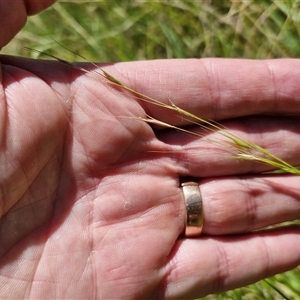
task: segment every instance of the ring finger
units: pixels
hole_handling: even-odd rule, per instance
[[[298,219],[300,214],[300,200],[299,177],[295,176],[282,175],[280,176],[233,177],[210,179],[205,179],[200,182],[200,188],[202,196],[203,206],[204,222],[203,233],[213,235],[236,234],[249,232],[279,223]]]

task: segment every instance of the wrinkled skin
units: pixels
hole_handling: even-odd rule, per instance
[[[295,226],[257,232],[252,231],[280,222],[297,219],[300,214],[299,177],[287,175],[256,175],[269,167],[249,162],[235,161],[223,150],[203,138],[186,135],[175,130],[153,127],[137,119],[148,114],[177,126],[187,126],[187,121],[161,108],[142,101],[109,85],[96,73],[85,74],[56,62],[43,62],[10,57],[1,57],[2,65],[0,99],[0,162],[1,239],[0,262],[0,299],[54,298],[58,299],[157,298],[194,298],[240,286],[297,266],[300,261],[300,230]],[[206,59],[201,60],[174,60],[122,63],[103,67],[109,72],[133,88],[167,103],[171,100],[175,104],[205,118],[218,120],[238,134],[259,144],[295,165],[299,165],[300,121],[287,115],[300,112],[299,89],[300,60],[256,61]],[[183,176],[192,176],[199,182],[203,199],[205,221],[202,236],[196,239],[179,238],[184,228],[184,202],[179,183]]]

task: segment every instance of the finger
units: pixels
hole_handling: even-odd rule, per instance
[[[44,1],[36,0],[25,0],[24,2],[26,6],[26,10],[28,15],[33,15],[38,13],[42,11],[50,6],[56,2],[56,0],[42,0]]]
[[[218,120],[241,116],[266,113],[287,114],[300,112],[299,94],[300,90],[299,80],[300,68],[300,60],[267,60],[263,61],[253,60],[209,59],[193,60],[166,60],[116,64],[107,70],[134,89],[149,96],[168,104],[172,103],[192,113],[204,118]],[[143,103],[144,108],[151,116],[179,126],[185,124],[184,120],[168,113],[163,108]]]
[[[173,249],[165,269],[165,275],[161,287],[161,298],[172,299],[193,299],[205,296],[211,293],[215,293],[247,285],[269,276],[294,268],[300,263],[300,228],[288,228],[240,236],[217,238],[187,239],[178,241]],[[284,251],[281,250],[284,244]]]
[[[1,22],[0,31],[0,49],[8,43],[21,29],[25,25],[27,17],[26,8],[22,1],[10,1],[10,4],[6,1],[0,1],[0,18]]]
[[[234,146],[232,140],[223,136],[220,131],[207,132],[199,127],[187,128],[196,134],[188,134],[173,130],[167,130],[156,133],[157,137],[167,145],[169,146],[166,153],[173,160],[173,164],[179,168],[179,173],[190,176],[197,177],[219,176],[252,173],[259,173],[272,170],[274,167],[251,160],[236,159],[238,152]],[[223,123],[230,132],[241,139],[249,141],[264,148],[271,153],[295,166],[300,165],[300,159],[299,155],[300,147],[300,123],[298,119],[289,117],[251,117]],[[247,153],[262,157],[266,157],[262,153],[244,148]]]
[[[8,43],[21,29],[25,24],[27,19],[27,15],[32,15],[37,13],[45,9],[54,3],[57,0],[45,0],[41,1],[39,0],[24,0],[22,1],[0,1],[0,18],[1,22],[0,31],[0,49]]]
[[[173,104],[205,119],[220,120],[236,117],[260,114],[296,114],[300,112],[299,89],[300,60],[291,59],[273,60],[261,60],[205,59],[198,60],[194,59],[185,60],[161,60],[118,63],[109,66],[101,64],[99,66],[128,86],[146,95],[168,104]],[[159,106],[139,101],[148,114],[155,118],[161,119],[171,124],[180,126],[188,123],[183,117],[179,118],[177,114],[173,114]],[[46,80],[53,75],[50,69],[45,75],[31,60],[2,58],[7,63],[18,66],[37,73]],[[99,74],[102,70],[95,70],[95,66],[91,66],[92,73],[84,75],[91,80],[95,80],[99,83],[103,79]],[[74,74],[78,75],[78,71],[74,70]],[[128,95],[128,101],[133,95]],[[85,62],[84,67],[89,68]]]
[[[262,176],[260,177],[239,177],[207,179],[200,181],[200,187],[203,200],[204,218],[204,222],[203,233],[213,235],[236,234],[249,232],[282,222],[291,221],[299,219],[300,213],[300,201],[299,176]]]

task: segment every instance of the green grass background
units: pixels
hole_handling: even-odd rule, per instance
[[[249,58],[259,59],[291,57],[300,57],[300,2],[291,0],[273,1],[264,0],[258,1],[230,1],[226,0],[196,1],[173,0],[167,1],[138,1],[121,0],[117,1],[61,1],[39,15],[29,18],[26,26],[9,45],[2,49],[2,53],[38,58],[41,54],[24,50],[24,46],[44,51],[70,61],[82,60],[56,43],[52,38],[62,44],[67,48],[93,61],[122,61],[163,58],[216,57]],[[279,289],[288,299],[300,299],[300,268],[273,277],[268,280],[275,288],[263,281],[249,286],[216,295],[211,295],[202,299],[243,299],[247,300],[264,299],[285,299],[275,289]]]

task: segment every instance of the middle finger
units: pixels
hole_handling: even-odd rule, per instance
[[[273,166],[260,163],[254,160],[237,159],[238,152],[234,147],[234,143],[228,138],[223,135],[224,131],[207,131],[198,126],[190,128],[194,134],[188,134],[172,130],[164,130],[161,132],[157,132],[157,137],[167,145],[168,145],[170,150],[167,154],[171,157],[174,165],[178,167],[178,171],[182,176],[205,177],[226,176],[240,174],[259,173],[274,170]],[[271,153],[291,164],[295,166],[300,165],[300,159],[299,155],[300,147],[300,124],[299,120],[289,117],[264,117],[260,116],[233,120],[222,123],[226,128],[227,132],[233,133],[236,137],[253,143],[264,148]],[[248,153],[259,157],[270,158],[257,151],[250,150],[245,147],[244,150]]]

